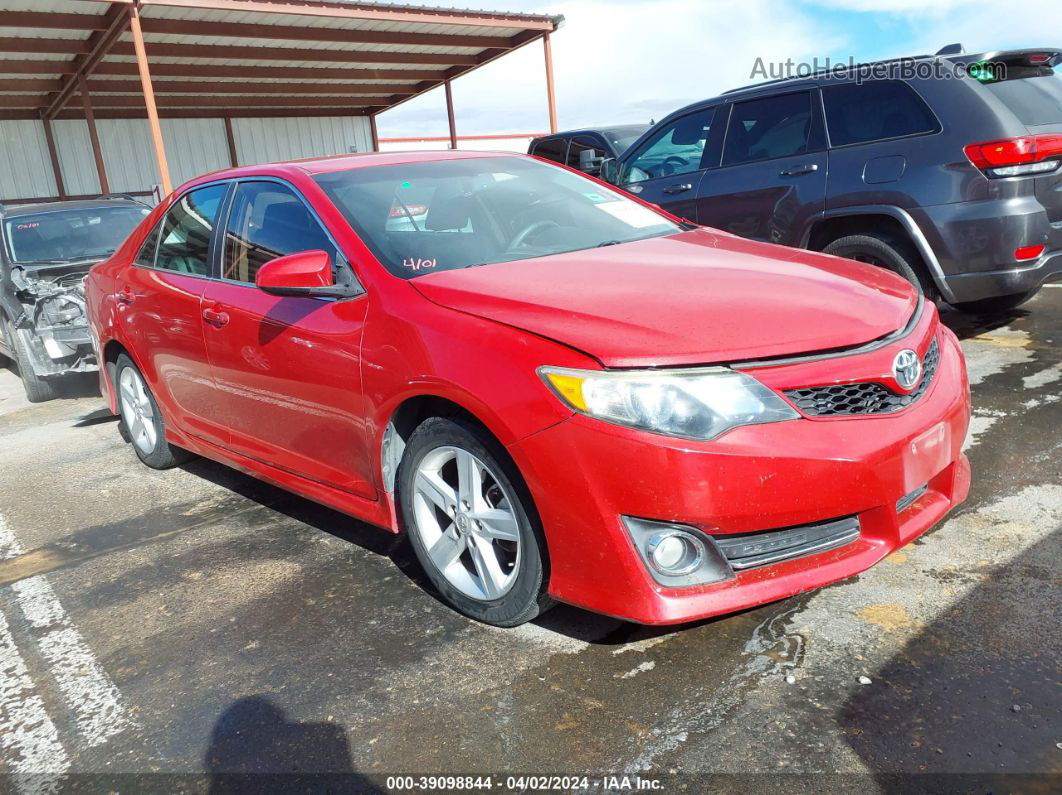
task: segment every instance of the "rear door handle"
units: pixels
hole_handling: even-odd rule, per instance
[[[205,308],[202,313],[203,318],[212,325],[219,328],[225,326],[229,321],[229,317],[228,313],[221,311],[216,304],[214,308]]]
[[[804,164],[806,165],[796,166],[791,169],[787,169],[780,172],[780,176],[798,176],[816,172],[818,169],[818,164]]]
[[[676,194],[688,191],[693,187],[691,183],[684,183],[682,184],[673,185],[663,190],[663,193],[669,195]]]
[[[135,295],[131,289],[127,287],[124,287],[115,294],[115,299],[119,304],[128,306],[133,303],[135,299]]]

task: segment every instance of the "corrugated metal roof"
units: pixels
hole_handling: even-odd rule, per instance
[[[336,94],[314,92],[312,104],[327,103],[330,96],[341,104],[348,95],[365,94],[374,85],[408,89],[370,101],[376,112],[405,100],[416,91],[428,90],[556,28],[562,18],[543,15],[437,8],[411,5],[320,0],[200,0],[142,0],[140,13],[153,80],[195,81],[199,96],[255,97],[254,85],[270,83],[335,83]],[[76,61],[121,6],[82,0],[0,0],[0,33],[0,39],[49,40],[49,45],[22,44],[0,54],[0,72],[15,87],[32,79],[42,91],[55,91],[69,84]],[[128,81],[139,80],[129,31],[105,40],[115,42],[89,76],[95,86],[104,80],[127,81],[120,96],[132,96]],[[261,108],[285,108],[294,105],[299,92],[280,93],[260,92]],[[245,80],[247,93],[210,92],[212,82]],[[0,117],[21,118],[26,111],[9,99],[0,105]],[[66,117],[78,115],[69,93],[57,95],[71,107]],[[40,109],[52,107],[54,93],[40,96]],[[159,106],[165,116],[167,92],[160,92]],[[43,83],[40,78],[61,79],[61,83]]]

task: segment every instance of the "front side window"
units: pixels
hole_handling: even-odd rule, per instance
[[[334,265],[336,260],[336,249],[319,223],[296,193],[284,184],[270,182],[245,182],[238,185],[225,235],[222,278],[241,282],[254,283],[258,269],[268,261],[293,253],[311,250],[323,250],[329,254]]]
[[[677,119],[667,125],[645,144],[640,153],[626,165],[620,180],[622,185],[692,172],[700,169],[704,150],[714,115],[715,109],[709,108]]]
[[[4,224],[4,239],[11,262],[22,264],[49,262],[69,262],[81,259],[99,259],[110,255],[121,245],[129,234],[150,212],[147,208],[133,205],[85,209],[51,210],[8,218]]]
[[[216,184],[192,190],[182,196],[169,210],[161,228],[161,237],[155,259],[155,268],[194,275],[206,276],[209,271],[209,252],[211,238],[221,204],[227,189],[227,184]]]
[[[589,152],[589,157],[595,160],[609,156],[599,143],[587,137],[580,137],[578,136],[573,138],[570,144],[566,163],[570,168],[581,169],[582,159],[588,156],[581,153],[583,152]]]
[[[823,98],[831,146],[841,146],[937,131],[940,126],[922,99],[905,83],[897,81],[874,81],[861,84],[846,84],[823,87]]]
[[[723,165],[730,165],[802,154],[807,152],[813,121],[810,91],[775,96],[734,104],[727,130],[723,161]]]
[[[675,233],[682,229],[659,213],[581,175],[524,156],[475,157],[358,168],[318,175],[315,179],[373,253],[394,275],[408,279],[438,271],[539,257]]]

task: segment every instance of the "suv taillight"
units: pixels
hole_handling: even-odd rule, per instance
[[[991,176],[998,177],[1018,176],[1031,174],[1046,173],[1056,170],[1062,162],[1062,134],[1043,134],[967,145],[963,150],[971,163]]]

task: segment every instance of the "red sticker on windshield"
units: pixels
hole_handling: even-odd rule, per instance
[[[436,259],[431,259],[407,258],[403,260],[403,266],[414,271],[419,271],[425,269],[432,269],[436,267]]]

